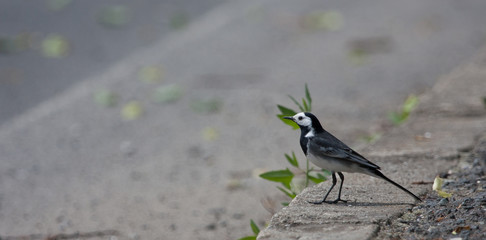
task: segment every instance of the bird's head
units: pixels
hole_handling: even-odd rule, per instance
[[[310,116],[308,115],[310,115],[314,116],[310,113],[305,112],[301,112],[299,113],[298,113],[293,116],[284,117],[284,119],[288,119],[293,121],[302,128],[302,127],[306,128],[308,127],[312,127],[312,120]]]
[[[324,130],[319,121],[312,113],[306,112],[301,112],[294,115],[295,116],[290,116],[284,117],[284,119],[288,119],[293,121],[300,127],[303,132],[308,132],[312,135],[315,133],[319,133],[324,131]]]

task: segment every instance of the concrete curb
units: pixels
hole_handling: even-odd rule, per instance
[[[431,182],[437,174],[452,167],[461,152],[472,148],[477,135],[486,130],[486,113],[481,99],[486,95],[486,49],[483,48],[473,60],[439,79],[432,89],[420,97],[420,104],[407,123],[393,130],[366,151],[365,155],[382,167],[384,173],[413,192],[423,195],[431,189],[431,185],[410,185],[416,181]],[[413,204],[412,200],[406,195],[380,180],[357,174],[345,174],[347,186],[343,190],[345,198],[352,201],[334,205],[311,205],[305,200],[321,198],[329,182],[306,189],[285,208],[273,216],[268,227],[259,233],[258,239],[370,239],[377,235],[381,223],[400,215]]]

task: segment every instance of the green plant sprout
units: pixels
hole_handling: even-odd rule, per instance
[[[328,179],[325,177],[331,174],[326,170],[315,170],[309,167],[309,161],[306,159],[305,169],[300,168],[298,159],[292,150],[292,153],[283,155],[293,168],[293,172],[288,168],[282,170],[278,170],[266,172],[260,175],[261,178],[271,181],[280,183],[283,185],[276,188],[292,199],[304,189],[309,186],[310,182],[317,184]],[[305,95],[300,102],[290,95],[288,96],[298,108],[302,112],[310,112],[312,108],[312,98],[307,84],[305,84]],[[294,129],[299,129],[298,125],[294,122],[283,118],[285,116],[293,116],[298,112],[291,108],[281,105],[277,105],[277,106],[281,113],[276,115],[280,120]],[[285,201],[282,205],[289,205]]]
[[[408,118],[410,114],[415,108],[418,104],[419,102],[419,98],[412,94],[410,95],[409,95],[405,101],[402,106],[401,111],[397,112],[392,112],[388,114],[388,117],[391,122],[395,125],[399,125],[405,122]]]
[[[259,175],[262,178],[269,181],[277,182],[282,184],[282,186],[276,186],[279,190],[292,199],[296,197],[300,192],[312,183],[317,184],[327,180],[326,176],[330,176],[330,172],[326,170],[315,170],[314,168],[310,168],[309,164],[309,160],[306,159],[305,165],[305,169],[301,168],[298,160],[294,152],[292,150],[291,154],[284,154],[287,161],[291,166],[292,170],[288,168],[266,172]],[[305,84],[305,97],[299,102],[293,97],[289,95],[288,96],[301,112],[310,112],[312,108],[312,99],[307,84]],[[298,112],[291,108],[280,105],[276,105],[280,112],[277,117],[286,124],[290,126],[294,129],[299,129],[298,125],[294,122],[283,118],[285,116],[293,116]],[[255,240],[260,230],[252,219],[250,223],[254,235],[241,238],[238,240]],[[282,205],[287,206],[289,202],[282,202]]]
[[[259,228],[251,218],[250,222],[250,226],[254,235],[247,236],[239,239],[237,240],[256,240],[258,233],[259,235],[260,230]]]
[[[290,95],[287,96],[297,105],[297,106],[301,112],[311,112],[312,108],[311,109],[312,100],[307,84],[305,84],[305,98],[302,98],[302,103],[299,103],[295,98]],[[278,118],[286,124],[290,126],[294,129],[298,129],[299,128],[297,124],[296,123],[292,121],[287,119],[283,119],[283,117],[288,116],[292,116],[294,115],[298,112],[290,108],[277,104],[277,106],[281,113],[276,115]]]

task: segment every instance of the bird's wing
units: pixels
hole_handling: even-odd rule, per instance
[[[317,155],[320,155],[324,157],[329,157],[336,158],[364,165],[370,168],[375,169],[380,169],[380,167],[368,160],[364,157],[352,149],[335,137],[326,131],[325,133],[316,136],[311,139],[310,144],[315,146],[310,146],[311,149],[318,149]]]

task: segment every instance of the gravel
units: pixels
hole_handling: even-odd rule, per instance
[[[484,160],[482,155],[478,153],[482,150],[477,147],[470,153],[464,155],[456,168],[440,175],[444,180],[443,191],[451,193],[453,197],[447,198],[442,198],[435,192],[430,192],[421,204],[413,207],[399,218],[384,223],[376,237],[378,239],[453,239],[457,240],[462,239],[486,239],[486,177],[481,166],[480,162]]]

